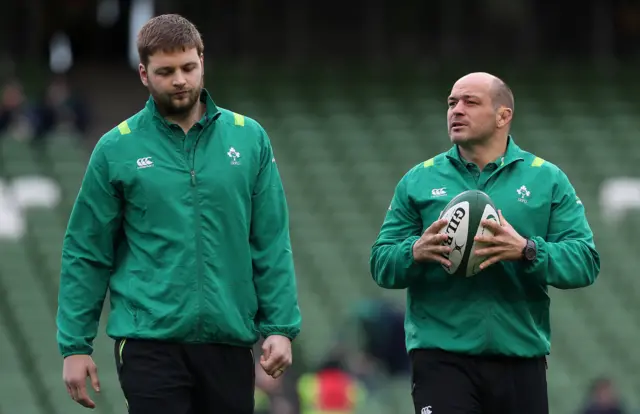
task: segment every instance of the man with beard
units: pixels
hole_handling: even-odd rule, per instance
[[[201,414],[215,412],[246,414],[253,413],[254,363],[252,347],[262,335],[265,339],[260,363],[267,374],[277,379],[292,362],[291,341],[298,335],[301,325],[288,225],[288,210],[283,188],[268,135],[257,121],[216,106],[203,84],[203,43],[196,27],[179,15],[162,15],[149,20],[138,33],[139,76],[151,95],[144,109],[105,134],[94,147],[64,238],[57,321],[59,350],[64,358],[63,377],[71,398],[86,407],[95,408],[85,385],[88,376],[95,391],[100,391],[97,370],[91,356],[102,307],[108,289],[111,309],[106,333],[115,340],[115,357],[119,378],[130,413]]]

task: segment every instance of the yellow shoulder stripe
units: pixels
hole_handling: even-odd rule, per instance
[[[424,162],[423,166],[426,168],[430,167],[434,165],[434,159],[432,158]]]
[[[235,113],[233,114],[234,118],[234,124],[237,126],[243,126],[245,125],[245,121],[244,116],[243,116],[239,114]]]
[[[539,167],[543,165],[545,161],[545,160],[539,157],[535,157],[531,165],[533,167]]]
[[[125,119],[125,121],[121,122],[117,127],[119,131],[122,135],[125,135],[131,133],[131,131],[128,125],[128,123]]]

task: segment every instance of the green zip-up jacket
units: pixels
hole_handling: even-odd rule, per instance
[[[206,114],[186,135],[179,126],[163,120],[150,97],[145,108],[104,135],[94,148],[70,217],[63,245],[57,318],[59,350],[64,357],[74,354],[91,354],[104,299],[109,290],[111,307],[106,332],[111,338],[134,338],[167,340],[188,343],[219,343],[250,347],[262,336],[283,335],[293,340],[299,334],[301,319],[298,304],[285,195],[268,135],[256,121],[216,106],[205,90],[200,100],[206,103]]]
[[[550,351],[549,286],[561,289],[571,289],[589,286],[595,281],[600,269],[600,261],[583,205],[567,177],[557,166],[520,149],[510,137],[505,155],[480,171],[475,165],[464,161],[455,146],[450,150],[414,167],[400,180],[376,241],[371,248],[370,272],[379,286],[390,289],[407,289],[406,345],[409,351],[418,348],[437,349],[474,355],[486,354],[530,357],[547,355]],[[495,264],[473,277],[465,278],[449,276],[438,263],[416,263],[413,258],[413,245],[427,228],[436,220],[449,201],[458,194],[469,189],[478,189],[487,193],[519,235],[534,239],[539,250],[534,262],[503,262]]]

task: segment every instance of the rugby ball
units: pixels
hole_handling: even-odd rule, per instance
[[[442,244],[452,247],[451,252],[444,255],[451,263],[451,267],[443,266],[444,270],[451,275],[469,277],[473,276],[480,272],[479,265],[487,258],[475,256],[474,251],[482,247],[482,243],[474,242],[475,235],[493,234],[490,230],[480,225],[481,221],[486,219],[493,220],[499,223],[499,217],[494,203],[486,193],[478,190],[469,190],[459,194],[450,201],[441,213],[440,218],[446,218],[449,222],[440,232],[448,235],[448,239]]]

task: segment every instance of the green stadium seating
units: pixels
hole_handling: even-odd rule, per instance
[[[5,284],[0,284],[0,330],[0,366],[0,400],[0,413],[9,413],[18,412],[28,414],[37,414],[41,413],[37,396],[38,391],[34,389],[30,376],[38,373],[29,373],[26,366],[25,355],[19,347],[20,342],[16,336],[20,334],[13,332],[16,323],[5,306],[6,288]],[[0,247],[6,247],[1,243]]]
[[[404,301],[404,292],[382,290],[372,282],[368,269],[368,255],[398,180],[413,166],[450,147],[445,130],[446,95],[452,79],[447,76],[393,75],[378,79],[321,76],[311,79],[266,74],[230,75],[214,89],[217,104],[258,120],[269,133],[286,190],[291,214],[291,230],[304,323],[295,364],[314,366],[335,342],[352,305],[362,299],[377,297]],[[633,350],[640,339],[640,312],[638,304],[640,257],[635,237],[640,229],[640,213],[631,211],[621,222],[611,223],[602,213],[598,190],[605,179],[624,176],[638,177],[640,150],[635,133],[640,130],[640,103],[632,101],[633,76],[584,84],[572,76],[543,72],[518,76],[510,83],[516,94],[516,118],[512,132],[520,146],[561,167],[568,175],[586,207],[602,259],[602,273],[597,283],[589,289],[570,291],[551,290],[553,341],[548,370],[551,413],[576,412],[590,381],[601,374],[613,377],[630,406],[640,407],[639,354]],[[0,240],[0,294],[5,294],[7,306],[0,307],[0,353],[14,357],[0,359],[0,371],[15,373],[16,380],[0,386],[0,412],[49,413],[55,414],[81,412],[68,398],[61,380],[61,362],[55,347],[55,311],[61,244],[68,215],[80,184],[89,153],[72,137],[58,135],[39,147],[1,139],[0,178],[9,179],[38,173],[56,180],[63,195],[58,208],[34,208],[26,211],[27,233],[19,240]],[[100,414],[125,412],[113,364],[113,344],[104,334],[104,319],[95,351],[104,390],[98,401]],[[382,399],[398,412],[411,412],[409,383],[404,379],[391,382]],[[25,371],[22,360],[32,360],[33,371]],[[39,405],[47,402],[54,407],[47,410]],[[16,320],[15,327],[3,321]]]

